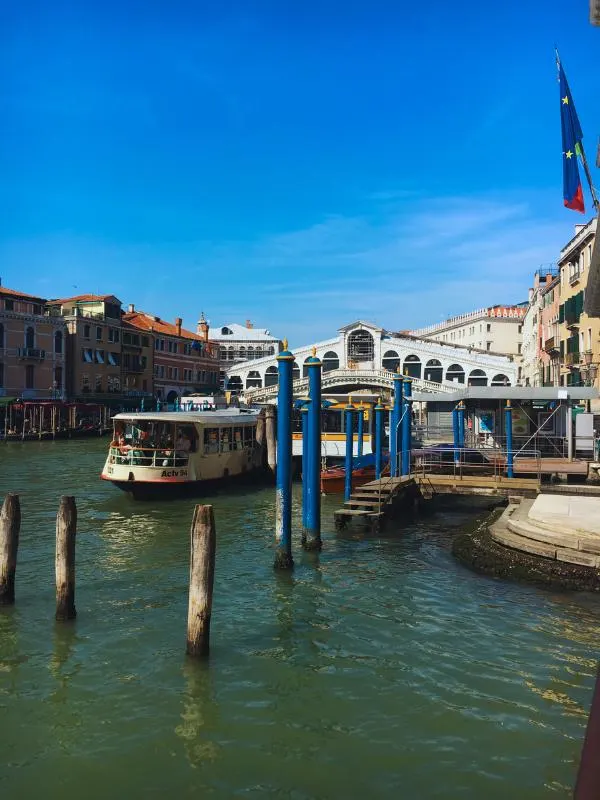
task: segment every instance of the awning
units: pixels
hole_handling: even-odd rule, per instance
[[[0,397],[0,406],[8,405],[13,403],[18,399],[15,397]]]

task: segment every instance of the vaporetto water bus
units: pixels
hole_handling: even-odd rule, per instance
[[[263,449],[256,443],[256,430],[259,411],[250,409],[229,408],[209,411],[119,413],[113,419],[113,436],[101,477],[138,499],[150,499],[187,494],[201,494],[211,485],[226,480],[245,477],[251,472],[261,470],[263,463]]]

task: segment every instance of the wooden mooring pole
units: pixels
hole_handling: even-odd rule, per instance
[[[209,655],[209,646],[216,548],[216,534],[212,505],[196,505],[191,528],[190,567],[186,653],[192,656],[200,657]]]
[[[13,605],[15,600],[15,578],[21,517],[20,504],[18,495],[10,493],[5,498],[0,515],[0,605]]]
[[[265,428],[267,448],[267,460],[270,470],[275,474],[277,465],[276,448],[276,433],[275,406],[268,405],[265,411]]]
[[[75,599],[75,546],[77,522],[77,512],[75,498],[71,496],[62,496],[56,522],[56,544],[55,561],[56,583],[56,612],[55,619],[59,622],[76,618]]]

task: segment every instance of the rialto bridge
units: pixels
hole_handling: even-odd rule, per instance
[[[322,383],[324,392],[341,395],[367,392],[389,396],[394,374],[398,370],[414,378],[414,392],[456,391],[458,384],[477,386],[515,386],[517,379],[518,368],[512,357],[407,335],[391,333],[373,324],[359,321],[339,329],[339,334],[334,338],[294,349],[294,396],[299,397],[306,393],[308,387],[306,361],[312,354],[314,348],[323,365]],[[276,398],[278,375],[276,355],[232,365],[225,373],[225,389],[243,396],[249,402],[269,402]]]

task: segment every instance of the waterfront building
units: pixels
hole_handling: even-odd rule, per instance
[[[453,391],[458,383],[470,386],[514,386],[517,382],[518,366],[514,355],[499,355],[451,343],[405,334],[393,333],[367,322],[357,321],[339,329],[336,337],[294,349],[294,394],[299,397],[307,390],[307,362],[314,348],[323,365],[323,387],[331,394],[345,395],[360,392],[388,394],[393,382],[393,373],[398,370],[414,379],[415,390],[436,391]],[[226,370],[226,388],[253,400],[268,399],[276,395],[278,378],[276,355],[234,364]]]
[[[541,331],[540,325],[543,297],[543,290],[552,283],[557,276],[557,270],[542,273],[536,272],[534,276],[534,285],[529,290],[529,304],[522,322],[522,383],[526,386],[542,386],[544,380],[540,370],[540,358],[541,352],[540,335]]]
[[[507,306],[499,305],[480,309],[464,314],[452,317],[442,322],[409,331],[411,335],[494,353],[514,356],[519,364],[522,348],[522,326],[528,303]]]
[[[87,402],[97,402],[107,405],[116,405],[120,403],[122,395],[121,370],[121,301],[113,295],[84,294],[68,298],[51,300],[46,305],[49,318],[59,320],[66,325],[67,332],[66,365],[66,391],[69,399]]]
[[[153,376],[154,372],[154,339],[150,333],[142,331],[137,327],[130,323],[125,312],[122,318],[122,384],[123,396],[129,398],[153,398],[154,394]]]
[[[63,399],[65,391],[65,368],[66,328],[63,320],[45,314],[45,299],[0,286],[0,396],[6,402],[7,398],[40,399]]]
[[[282,342],[271,334],[269,330],[262,328],[255,328],[250,320],[246,320],[245,326],[237,323],[230,323],[214,329],[211,334],[211,340],[219,345],[220,384],[224,387],[226,371],[233,365],[239,363],[276,355],[282,348]]]
[[[600,318],[590,316],[584,312],[584,296],[592,261],[592,255],[597,226],[597,219],[593,218],[588,223],[575,226],[575,234],[561,251],[558,263],[560,268],[560,289],[559,322],[560,386],[585,386],[585,365],[591,363],[600,364]]]
[[[560,341],[559,318],[560,294],[560,273],[541,289],[541,305],[538,328],[539,338],[539,362],[538,366],[539,374],[539,386],[551,387],[560,385]]]
[[[158,399],[171,403],[182,397],[197,394],[212,394],[217,391],[219,375],[218,346],[209,341],[209,326],[203,315],[198,323],[196,333],[182,328],[182,318],[176,318],[175,323],[169,323],[157,316],[137,310],[132,303],[123,317],[123,321],[142,335],[151,335],[153,342],[153,392]]]

